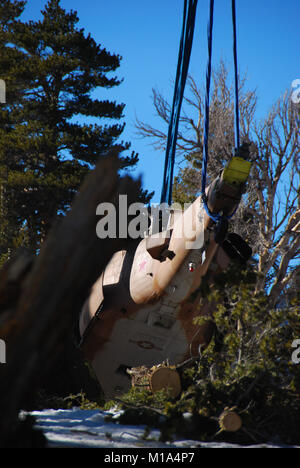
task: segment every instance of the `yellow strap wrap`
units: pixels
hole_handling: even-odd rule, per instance
[[[235,156],[229,161],[228,165],[224,168],[223,175],[223,180],[227,183],[231,185],[244,184],[247,180],[250,172],[251,166],[251,162],[245,160],[245,159]]]

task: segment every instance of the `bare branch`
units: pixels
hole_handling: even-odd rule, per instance
[[[274,105],[266,117],[258,123],[255,119],[257,100],[256,90],[246,90],[247,76],[240,74],[239,79],[240,130],[241,138],[253,142],[253,165],[248,190],[232,222],[232,228],[249,240],[258,259],[258,270],[263,275],[257,286],[258,290],[266,287],[267,278],[272,278],[271,287],[273,291],[279,291],[287,285],[290,277],[290,265],[299,253],[299,245],[293,229],[297,226],[300,195],[299,186],[300,170],[299,111],[292,104],[289,93],[285,93]],[[193,77],[189,75],[180,120],[177,143],[177,155],[185,162],[185,166],[180,167],[179,175],[175,182],[174,193],[182,201],[185,196],[189,200],[199,194],[202,154],[204,115],[204,89],[196,83]],[[209,152],[208,178],[216,176],[226,161],[231,158],[235,145],[234,108],[234,86],[229,81],[227,68],[222,60],[219,65],[213,72],[213,84],[210,102],[210,128],[208,144]],[[136,126],[139,135],[150,139],[155,149],[165,150],[167,135],[167,127],[172,107],[157,90],[153,90],[153,102],[157,116],[162,120],[163,128],[156,129],[137,119]]]

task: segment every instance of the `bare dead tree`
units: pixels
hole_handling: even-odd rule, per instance
[[[286,93],[273,107],[265,120],[255,127],[259,154],[253,169],[253,177],[256,182],[256,189],[252,196],[252,213],[257,218],[259,225],[259,260],[258,267],[264,276],[257,285],[258,289],[264,286],[266,279],[270,280],[270,298],[274,304],[282,291],[296,273],[296,268],[299,262],[300,250],[300,220],[299,165],[300,149],[299,126],[293,104],[290,99],[290,95]]]
[[[257,268],[261,276],[256,289],[269,289],[271,301],[275,304],[281,291],[293,280],[299,255],[299,229],[299,110],[291,101],[288,93],[281,97],[268,114],[260,123],[256,123],[256,113],[257,99],[256,90],[246,90],[247,76],[239,76],[239,105],[241,139],[252,143],[253,168],[248,185],[248,189],[232,222],[233,229],[240,234],[249,242],[258,261]],[[179,170],[174,182],[173,199],[180,202],[191,201],[200,194],[201,182],[201,169],[203,146],[204,110],[205,92],[190,75],[188,82],[179,128],[177,144],[177,158]],[[234,151],[234,89],[228,78],[228,71],[222,60],[213,74],[213,85],[210,101],[209,165],[208,169],[210,177],[215,177]],[[163,152],[166,144],[167,130],[171,109],[170,105],[157,90],[153,90],[153,102],[157,115],[163,120],[164,130],[157,129],[139,120],[135,121],[137,132],[141,137],[150,139],[155,149]]]

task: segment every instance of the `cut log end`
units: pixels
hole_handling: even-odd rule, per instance
[[[160,367],[155,369],[153,373],[151,374],[150,379],[150,388],[153,393],[163,389],[169,390],[172,397],[175,398],[181,393],[181,384],[180,377],[177,371],[168,367]]]
[[[242,420],[238,414],[233,411],[228,411],[225,410],[221,415],[219,418],[219,422],[221,429],[230,432],[235,432],[239,430],[242,426]]]

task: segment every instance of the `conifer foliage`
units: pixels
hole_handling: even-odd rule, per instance
[[[117,141],[124,128],[124,124],[111,122],[120,120],[123,116],[124,105],[105,99],[95,98],[92,94],[94,90],[112,88],[119,85],[121,80],[111,74],[120,66],[121,57],[108,51],[77,26],[79,19],[75,11],[66,12],[60,5],[60,0],[49,0],[42,12],[42,20],[25,22],[20,19],[26,4],[22,1],[0,0],[0,78],[6,83],[6,102],[1,104],[0,115],[0,159],[1,175],[0,179],[1,197],[1,255],[5,254],[22,242],[36,252],[57,215],[63,215],[69,207],[72,200],[83,179],[92,168],[102,154],[116,144],[121,151],[129,149],[130,144]],[[137,156],[134,152],[129,156],[121,157],[122,168],[137,164]]]
[[[237,264],[233,264],[217,277],[213,290],[204,296],[213,304],[217,305],[214,315],[216,330],[214,338],[206,349],[201,352],[198,357],[186,362],[184,367],[180,365],[176,368],[180,374],[182,390],[181,394],[174,399],[168,389],[153,393],[144,386],[134,387],[117,401],[125,409],[120,418],[121,423],[137,424],[141,419],[151,427],[159,427],[161,431],[161,440],[173,440],[178,436],[194,440],[215,442],[222,441],[248,445],[265,443],[292,444],[299,445],[300,400],[299,333],[299,297],[294,296],[289,307],[278,309],[270,308],[267,295],[262,292],[255,294],[256,273],[250,265],[242,269]],[[229,412],[242,421],[242,426],[233,432],[223,427],[221,416]],[[212,317],[197,317],[194,321],[201,325]]]

